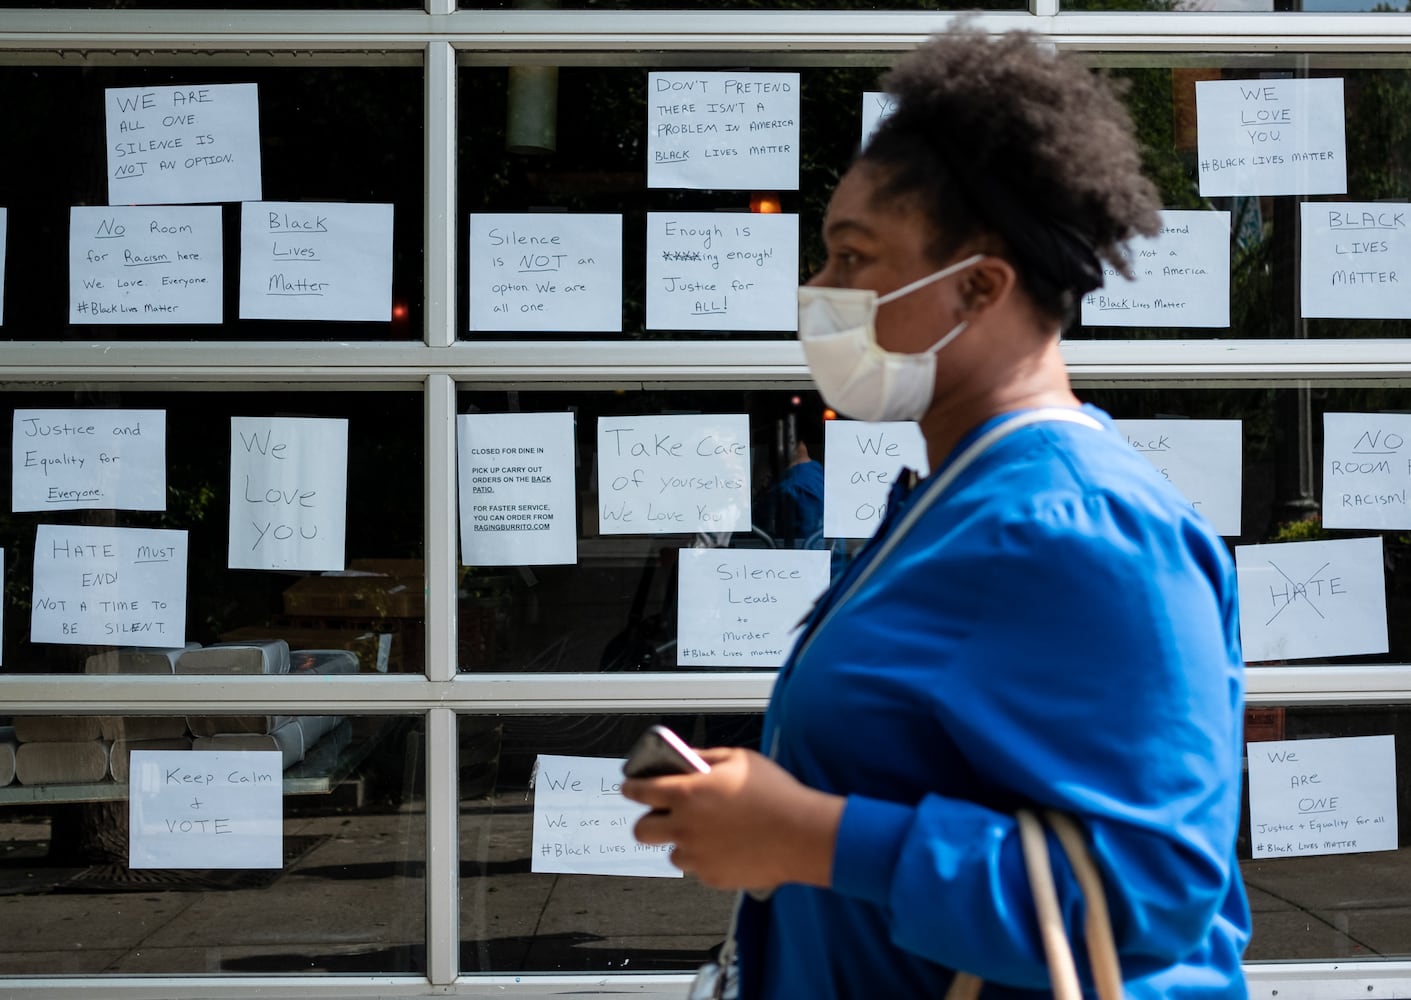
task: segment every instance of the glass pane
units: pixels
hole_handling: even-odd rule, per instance
[[[493,507],[517,512],[536,486],[486,481],[462,493],[461,515],[480,516],[503,546],[495,559],[463,566],[459,594],[459,664],[462,671],[764,670],[781,663],[796,615],[780,630],[778,656],[703,658],[696,640],[708,626],[724,644],[746,590],[688,591],[682,581],[700,583],[699,564],[686,565],[707,551],[723,557],[722,566],[772,550],[827,552],[828,575],[837,576],[863,541],[838,535],[829,527],[829,505],[859,494],[821,489],[834,454],[816,394],[783,390],[693,390],[686,386],[656,391],[461,392],[462,417],[505,417],[496,434],[514,435],[516,414],[562,414],[572,423],[572,452],[539,470],[542,475],[573,478],[573,543],[563,563],[547,564],[526,555],[537,542],[535,531],[498,518]],[[1411,663],[1411,632],[1405,607],[1411,587],[1408,528],[1346,527],[1348,516],[1396,509],[1411,528],[1411,507],[1402,498],[1406,487],[1367,487],[1344,461],[1324,483],[1324,414],[1403,414],[1408,386],[1398,381],[1360,387],[1266,388],[1144,388],[1078,387],[1079,396],[1107,411],[1116,421],[1164,421],[1156,442],[1132,440],[1161,468],[1179,459],[1197,466],[1197,484],[1164,470],[1214,521],[1232,548],[1299,542],[1368,540],[1381,553],[1352,561],[1380,593],[1366,595],[1367,626],[1385,625],[1387,643],[1380,649],[1372,631],[1342,652],[1251,655],[1258,647],[1246,636],[1246,655],[1255,663]],[[651,433],[672,431],[654,417],[682,418],[703,428],[724,415],[747,418],[750,458],[751,530],[616,531],[612,483],[603,486],[599,429],[629,416]],[[1166,460],[1163,435],[1189,421],[1224,421],[1235,436],[1227,455],[1187,449]],[[787,490],[800,442],[818,474],[816,494]],[[843,422],[834,428],[846,448],[836,475],[853,478],[860,438]],[[877,475],[892,480],[908,460],[881,456]],[[1385,475],[1393,478],[1407,469],[1399,452],[1385,459]],[[1307,579],[1289,593],[1307,615]],[[833,516],[857,515],[859,500],[841,504]],[[885,484],[877,484],[876,509],[885,508]],[[477,460],[501,471],[505,462],[493,456]],[[1325,503],[1340,513],[1324,525]]]
[[[204,64],[182,67],[0,67],[0,91],[14,96],[0,112],[0,124],[25,134],[48,136],[27,155],[0,162],[0,204],[8,208],[9,252],[6,264],[3,336],[16,340],[420,340],[423,336],[423,205],[422,72],[417,66],[280,68],[252,65],[214,67]],[[220,205],[221,291],[217,323],[70,323],[70,208],[109,205],[106,91],[127,88],[211,87],[229,84],[255,84],[258,95],[261,195],[265,202],[392,204],[391,303],[386,321],[305,321],[240,318],[241,203]],[[145,280],[182,279],[182,274],[152,275],[153,268],[141,271]],[[131,246],[149,256],[165,251],[137,240]],[[195,147],[184,137],[176,155],[193,156]],[[69,124],[55,130],[51,121],[61,107]],[[153,156],[135,139],[131,158]],[[75,309],[85,300],[75,292]]]
[[[696,968],[724,940],[734,894],[711,890],[691,878],[553,873],[556,838],[544,838],[536,845],[533,834],[535,801],[554,772],[545,764],[530,784],[539,755],[573,758],[613,758],[600,766],[615,773],[636,737],[651,723],[665,722],[695,746],[758,746],[760,716],[595,716],[461,716],[459,729],[460,781],[462,971],[469,973],[541,972],[677,972]],[[631,847],[629,828],[624,825],[580,842],[598,848]],[[569,807],[563,817],[572,824],[583,818]]]
[[[614,67],[591,66],[475,67],[460,70],[462,101],[460,181],[462,247],[467,245],[471,213],[600,213],[622,217],[622,332],[578,334],[546,329],[512,334],[517,339],[603,338],[654,339],[792,339],[794,333],[732,329],[681,331],[647,328],[646,253],[648,213],[746,213],[767,208],[797,218],[800,262],[798,278],[812,273],[822,263],[821,224],[832,187],[856,151],[861,135],[864,92],[878,90],[879,66],[823,67],[782,64],[777,54],[755,54],[718,64],[719,71],[798,72],[800,92],[799,189],[767,192],[690,190],[647,186],[648,73],[653,69],[717,70],[709,64]],[[492,339],[507,335],[487,328],[469,332],[468,269],[464,261],[458,279],[461,338]],[[538,152],[506,151],[507,136],[517,135],[538,120]],[[777,292],[792,301],[794,275],[791,270]],[[533,92],[516,75],[532,71]],[[512,90],[516,111],[508,112]]]
[[[265,727],[266,717],[83,717],[0,718],[0,764],[18,764],[18,780],[0,786],[0,919],[8,930],[0,944],[0,972],[8,975],[424,973],[425,904],[424,733],[420,720],[409,717],[280,717],[276,727]],[[245,852],[253,818],[232,818],[217,832],[222,810],[241,800],[228,783],[229,770],[210,776],[197,770],[201,750],[279,750],[283,756],[279,867],[230,868],[233,838]],[[179,832],[133,843],[129,836],[130,756],[133,749],[165,752],[158,765],[203,782],[179,791],[184,815],[161,790],[163,772],[137,783],[138,793],[161,825],[169,818]],[[222,755],[220,759],[255,775],[272,765]],[[202,836],[221,839],[219,846],[187,845]],[[130,867],[134,847],[148,867]],[[258,846],[242,860],[264,863]],[[168,865],[169,850],[191,855]],[[211,868],[194,866],[208,852]]]
[[[862,538],[825,537],[822,502],[823,468],[827,461],[822,407],[815,393],[780,391],[685,391],[461,392],[460,409],[467,414],[572,413],[574,467],[554,465],[543,469],[548,476],[572,476],[576,498],[575,562],[559,565],[516,565],[520,542],[537,538],[490,508],[515,506],[516,483],[488,482],[461,498],[498,538],[509,538],[503,563],[464,566],[459,595],[460,670],[599,671],[720,668],[678,649],[681,554],[710,549],[738,560],[765,551],[817,552],[823,575],[840,570]],[[748,423],[750,522],[747,530],[712,532],[691,530],[615,532],[612,483],[599,492],[599,420],[659,414],[685,418],[686,431],[716,415],[731,415]],[[805,609],[805,603],[770,638],[771,655],[742,638],[744,656],[728,662],[745,670],[765,669],[782,662],[786,634]],[[698,491],[683,493],[713,507],[711,474],[705,472]],[[704,628],[705,609],[686,598],[685,613],[695,628]],[[878,510],[868,509],[858,522],[858,533],[871,533]],[[746,635],[733,613],[715,629]],[[725,601],[750,597],[737,584],[734,592],[718,594]],[[901,463],[883,458],[888,478]],[[641,489],[684,491],[659,483]],[[886,499],[884,484],[874,502]]]
[[[188,656],[175,647],[233,642],[274,647],[258,668],[278,672],[305,668],[283,648],[347,650],[357,671],[423,672],[424,627],[422,399],[417,392],[153,392],[94,387],[70,392],[9,393],[13,408],[36,411],[0,443],[0,463],[40,489],[39,506],[54,502],[54,509],[0,511],[0,545],[5,554],[4,670],[11,673],[226,672],[236,664],[215,662],[201,649]],[[132,580],[142,565],[120,566],[117,581],[54,575],[60,590],[47,596],[87,604],[84,588],[103,587],[98,599],[137,607],[80,608],[72,642],[42,631],[43,640],[33,638],[35,549],[40,536],[77,546],[93,530],[112,540],[114,529],[154,529],[179,533],[187,555],[184,577]],[[68,474],[76,462],[102,460],[75,438],[42,433],[57,427],[91,426],[81,415],[95,412],[122,413],[142,410],[147,435],[165,426],[165,490],[154,509],[79,509]],[[281,443],[294,455],[303,434],[323,434],[331,444],[347,433],[346,505],[320,508],[317,490],[335,481],[343,466],[328,469],[315,486],[275,482]],[[306,568],[228,568],[234,565],[278,565],[263,556],[268,546],[285,546],[297,526],[301,538],[340,530],[346,571],[333,576]],[[240,460],[252,477],[237,483],[237,542],[252,558],[231,561],[232,418],[249,419],[251,457]],[[185,623],[144,611],[140,604],[185,581]],[[273,438],[274,419],[309,419],[309,424],[279,424],[288,441]],[[172,542],[172,537],[124,535],[136,542]],[[349,663],[328,661],[315,669],[343,672]],[[66,484],[54,494],[45,493],[45,481]],[[79,570],[107,572],[80,559]],[[185,633],[163,643],[167,628]],[[116,637],[99,645],[93,635]],[[154,646],[158,659],[141,654]],[[280,517],[281,504],[294,514]]]
[[[956,0],[722,0],[712,5],[715,9],[730,10],[926,10],[953,11],[971,9],[1011,10],[1028,8],[1017,0],[996,0],[978,5],[961,3]],[[551,8],[605,10],[625,9],[668,10],[698,9],[699,5],[693,0],[489,0],[479,3],[469,2],[458,5],[463,9],[518,8]]]
[[[1394,0],[1061,0],[1060,7],[1065,10],[1112,11],[1196,11],[1345,13],[1366,12],[1396,12],[1411,9]]]
[[[1408,740],[1406,707],[1399,706],[1261,706],[1247,710],[1246,733],[1250,758],[1278,756],[1289,764],[1253,779],[1261,796],[1251,817],[1248,778],[1240,846],[1241,866],[1253,913],[1253,933],[1245,961],[1323,961],[1364,958],[1404,958],[1411,954],[1411,943],[1406,934],[1407,911],[1403,890],[1411,858],[1401,853],[1408,845]],[[1316,775],[1318,791],[1285,806],[1272,788],[1310,770],[1301,766],[1299,743],[1273,745],[1268,741],[1351,740],[1361,737],[1387,737],[1395,747],[1358,748],[1378,782],[1378,793],[1353,799],[1347,796],[1358,783],[1344,768]],[[1349,747],[1325,743],[1317,746],[1320,754],[1347,752]],[[1331,811],[1324,811],[1328,797],[1343,797]],[[1289,852],[1267,857],[1271,850]],[[1386,828],[1395,823],[1395,837]]]
[[[1404,111],[1411,99],[1411,61],[1399,57],[1369,65],[1322,60],[1310,68],[1307,56],[1261,56],[1253,60],[1211,57],[1198,64],[1188,61],[1169,67],[1115,67],[1110,72],[1130,86],[1126,98],[1147,154],[1147,171],[1160,188],[1166,209],[1227,211],[1231,215],[1229,328],[1086,326],[1078,322],[1066,333],[1070,338],[1137,339],[1221,337],[1238,339],[1407,337],[1411,332],[1407,319],[1303,319],[1300,283],[1300,215],[1302,202],[1404,202],[1411,187],[1411,163],[1403,153],[1408,133]],[[1209,80],[1274,80],[1285,79],[1342,79],[1345,120],[1347,165],[1347,195],[1201,197],[1197,162],[1196,83]],[[1129,284],[1119,277],[1110,279],[1111,295],[1122,296]]]

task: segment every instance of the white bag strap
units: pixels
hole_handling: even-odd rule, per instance
[[[1045,833],[1039,818],[1025,809],[1017,813],[1021,844],[1037,913],[1043,946],[1055,1000],[1082,1000],[1082,991],[1060,911]],[[1076,823],[1067,815],[1049,811],[1044,817],[1054,830],[1076,876],[1086,904],[1085,937],[1097,992],[1101,1000],[1122,1000],[1121,972],[1101,877],[1089,853],[1084,838]],[[969,972],[957,972],[946,995],[946,1000],[978,1000],[983,981]]]

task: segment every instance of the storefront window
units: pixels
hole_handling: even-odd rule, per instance
[[[8,930],[0,947],[0,971],[7,975],[199,975],[424,973],[425,841],[423,726],[411,716],[209,716],[25,716],[0,729],[0,776],[14,779],[0,786],[0,916]],[[235,778],[254,780],[278,773],[280,785],[248,809]],[[130,799],[150,823],[131,835]],[[173,780],[190,782],[171,792]]]
[[[17,511],[0,512],[0,546],[5,552],[4,672],[8,673],[230,673],[201,650],[225,642],[263,647],[260,672],[289,673],[289,650],[337,648],[351,652],[356,673],[424,671],[423,478],[420,395],[415,393],[157,392],[96,387],[77,392],[9,393],[14,429],[5,439],[3,463],[16,473]],[[141,475],[69,479],[81,463],[140,463]],[[346,460],[317,461],[317,453],[346,447]],[[170,563],[138,558],[143,548],[170,554]],[[88,445],[88,431],[107,432],[108,445]],[[108,559],[97,546],[114,546]]]
[[[417,66],[269,68],[267,64],[109,65],[78,68],[0,66],[0,90],[10,96],[0,117],[9,132],[45,137],[0,164],[0,204],[6,208],[9,251],[5,262],[2,336],[10,340],[202,340],[419,340],[423,339],[423,199],[422,78]]]
[[[641,809],[598,787],[620,779],[621,762],[642,729],[663,721],[695,745],[758,746],[760,717],[724,715],[627,716],[621,715],[532,717],[461,715],[459,757],[462,864],[461,896],[462,962],[465,973],[530,972],[682,972],[699,965],[724,939],[734,895],[709,889],[690,877],[679,877],[661,850],[641,848],[630,837],[630,824]]]

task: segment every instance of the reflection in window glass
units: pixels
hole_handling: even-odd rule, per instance
[[[1257,706],[1246,711],[1246,737],[1250,756],[1278,753],[1285,764],[1272,780],[1307,777],[1298,760],[1299,741],[1320,740],[1324,759],[1357,752],[1343,742],[1362,737],[1391,737],[1395,751],[1376,757],[1376,777],[1383,787],[1370,795],[1358,795],[1352,773],[1337,767],[1315,776],[1319,786],[1287,803],[1267,789],[1251,815],[1248,781],[1245,798],[1246,819],[1238,849],[1254,920],[1253,935],[1246,954],[1246,961],[1308,961],[1407,956],[1411,952],[1404,931],[1404,885],[1407,874],[1408,814],[1411,735],[1405,706],[1310,707]],[[1359,850],[1378,820],[1396,824],[1398,834],[1390,849]],[[1275,857],[1252,858],[1255,843],[1265,855],[1271,842],[1281,852]],[[1343,799],[1329,810],[1326,799],[1341,795]]]
[[[717,10],[949,10],[954,11],[971,9],[1012,10],[1026,8],[1017,0],[997,0],[977,5],[961,3],[957,0],[721,0],[711,6]],[[466,2],[459,5],[462,9],[481,8],[554,8],[600,10],[689,10],[700,9],[695,0],[487,0],[481,3]]]
[[[174,567],[176,586],[185,585],[184,643],[207,647],[220,642],[286,644],[291,650],[342,649],[354,655],[357,671],[423,672],[424,635],[422,406],[419,393],[213,392],[162,393],[86,391],[9,393],[13,409],[147,411],[164,414],[166,491],[155,509],[62,509],[0,513],[0,546],[5,552],[4,668],[8,673],[171,672],[174,665],[138,655],[113,653],[129,643],[83,644],[38,640],[31,634],[36,539],[42,534],[63,539],[68,528],[80,532],[150,529],[183,533],[187,556],[184,575]],[[344,576],[306,569],[231,569],[232,418],[312,419],[347,423],[346,507],[327,512],[329,532],[344,515]],[[270,512],[237,524],[238,536],[257,547],[294,531],[275,513],[280,504],[300,505],[318,515],[311,529],[301,518],[303,534],[319,530],[318,496],[299,498],[312,487],[254,488],[250,503],[241,482],[238,509]],[[0,440],[0,461],[8,471],[46,455],[62,459],[68,449],[40,437],[14,455],[9,431]],[[178,672],[229,672],[230,664],[203,662],[199,650]],[[152,595],[118,580],[115,601],[152,600]],[[286,651],[273,654],[276,672],[297,668]],[[278,457],[271,443],[269,463]]]
[[[0,919],[8,930],[0,947],[0,972],[8,975],[424,973],[425,903],[425,821],[421,723],[410,718],[278,716],[277,733],[292,726],[310,735],[308,747],[283,745],[282,866],[274,868],[129,868],[128,750],[147,749],[203,757],[182,747],[274,749],[264,716],[142,717],[47,717],[0,718],[0,746],[17,746],[21,774],[0,788]],[[192,794],[192,817],[222,801],[218,781]],[[99,757],[105,766],[99,780],[85,768]],[[213,847],[212,864],[223,855]]]
[[[724,939],[734,895],[706,888],[694,879],[603,874],[560,874],[541,870],[565,867],[564,848],[589,851],[575,860],[587,865],[606,857],[605,868],[633,864],[628,823],[579,837],[580,822],[594,818],[570,795],[551,818],[569,824],[567,833],[533,839],[536,803],[545,786],[545,768],[534,778],[535,761],[544,755],[614,774],[637,736],[650,724],[664,721],[694,746],[758,746],[760,716],[476,716],[459,718],[462,970],[466,972],[678,972],[695,968]]]
[[[8,208],[9,253],[6,265],[4,328],[7,337],[18,340],[401,340],[422,338],[423,214],[422,74],[419,67],[285,68],[198,65],[185,67],[0,67],[0,91],[10,96],[0,114],[0,123],[18,133],[47,136],[24,156],[7,157],[0,165],[0,199]],[[240,313],[241,205],[235,202],[219,206],[223,280],[218,323],[70,324],[69,249],[70,207],[109,205],[105,92],[111,89],[212,86],[254,83],[258,91],[262,199],[269,202],[372,203],[393,205],[390,317],[385,321],[241,320]],[[56,108],[64,108],[65,128],[51,127]],[[318,301],[310,298],[280,298],[279,303]],[[182,148],[174,153],[189,157],[194,149]]]

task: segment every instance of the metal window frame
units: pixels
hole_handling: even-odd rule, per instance
[[[454,424],[458,388],[625,388],[807,385],[807,373],[796,343],[573,342],[458,342],[456,174],[458,66],[555,59],[612,63],[756,52],[784,61],[879,61],[950,25],[956,15],[936,12],[457,10],[453,0],[426,0],[423,9],[402,11],[0,10],[0,64],[60,65],[178,63],[199,59],[237,65],[257,57],[260,65],[421,65],[425,81],[425,337],[422,343],[333,343],[0,342],[0,385],[13,390],[99,383],[145,388],[242,387],[419,389],[424,397],[427,675],[325,679],[83,677],[0,674],[0,702],[16,713],[195,711],[215,703],[230,711],[310,710],[421,715],[427,731],[427,975],[334,977],[0,977],[0,993],[49,997],[383,997],[501,995],[528,997],[597,994],[675,997],[683,993],[684,976],[460,976],[458,965],[456,714],[761,710],[773,685],[770,674],[608,675],[457,675],[455,660],[456,502]],[[1403,14],[1064,13],[1058,0],[1029,0],[1028,11],[981,13],[970,18],[982,31],[1031,30],[1055,46],[1101,60],[1178,60],[1210,54],[1239,58],[1367,59],[1411,64],[1411,18]],[[1093,385],[1298,386],[1411,380],[1411,341],[1070,341],[1063,348],[1076,382]],[[1411,699],[1411,664],[1258,668],[1247,675],[1252,704],[1383,704]],[[1304,998],[1411,996],[1410,962],[1255,964],[1248,968],[1253,995]]]

